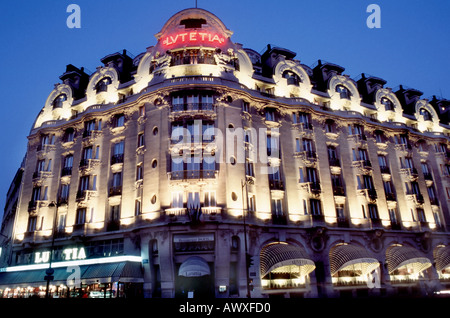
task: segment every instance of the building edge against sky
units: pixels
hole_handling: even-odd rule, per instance
[[[106,55],[97,71],[88,75],[83,68],[68,65],[59,85],[54,87],[31,129],[26,157],[8,192],[2,228],[0,291],[4,298],[45,293],[45,270],[51,261],[54,273],[50,284],[52,295],[63,297],[89,291],[91,296],[126,297],[266,297],[275,295],[310,297],[425,295],[449,289],[450,279],[450,205],[449,101],[445,99],[422,100],[420,90],[400,86],[394,90],[385,86],[386,80],[365,74],[351,80],[342,66],[320,60],[310,68],[294,59],[297,54],[285,48],[269,46],[262,54],[231,41],[232,32],[214,15],[202,9],[184,9],[170,18],[156,36],[158,43],[135,57],[124,51]],[[72,285],[70,267],[77,266],[78,282]]]

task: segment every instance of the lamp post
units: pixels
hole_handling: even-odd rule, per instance
[[[243,212],[243,216],[244,236],[245,258],[246,268],[247,294],[247,298],[251,298],[250,284],[249,269],[250,266],[249,261],[248,249],[247,240],[246,219],[246,212],[248,209],[248,201],[247,204],[247,209],[245,209],[244,200],[244,189],[247,185],[247,180],[241,180],[241,185]],[[248,200],[248,194],[246,197],[247,197]]]
[[[46,293],[45,298],[49,298],[49,289],[50,281],[54,280],[53,272],[54,274],[54,269],[52,269],[51,264],[52,266],[53,252],[54,248],[55,234],[56,222],[57,212],[56,205],[54,201],[53,201],[47,206],[50,208],[54,208],[54,214],[52,230],[52,241],[51,245],[49,263],[49,267],[46,271],[46,276],[43,278],[47,281],[46,288]]]

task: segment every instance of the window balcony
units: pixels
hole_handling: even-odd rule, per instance
[[[344,217],[338,217],[337,220],[337,226],[341,228],[349,228],[349,220]]]
[[[118,196],[122,195],[122,186],[114,186],[110,188],[109,189],[109,197],[114,196]]]
[[[170,180],[181,180],[200,179],[212,179],[216,178],[218,170],[181,170],[179,171],[173,171],[168,173]]]
[[[333,192],[334,196],[345,196],[345,191],[344,187],[340,186],[333,186]]]
[[[386,193],[385,196],[386,196],[386,200],[391,201],[397,201],[397,199],[395,193]]]
[[[120,229],[120,221],[118,220],[111,220],[107,222],[106,227],[106,231],[116,231]]]
[[[387,166],[380,166],[380,170],[382,174],[390,174],[391,172],[390,173],[390,168]]]
[[[433,178],[431,173],[424,173],[424,179],[429,181],[433,181]]]
[[[284,191],[284,184],[282,180],[270,180],[269,178],[269,186],[271,190],[280,190]]]
[[[72,167],[64,167],[61,172],[61,176],[63,177],[64,176],[70,176],[72,173]]]
[[[57,200],[57,206],[67,205],[68,203],[68,197],[61,197],[59,196]]]
[[[439,200],[436,198],[430,198],[430,204],[433,205],[439,206]]]
[[[287,219],[286,215],[282,214],[272,213],[272,221],[274,225],[287,225]]]
[[[111,157],[111,165],[113,165],[117,163],[123,163],[124,161],[124,154],[116,154]]]
[[[38,203],[40,202],[32,200],[30,202],[29,200],[28,208],[28,212],[32,212],[36,210],[38,206]]]
[[[340,167],[340,160],[336,158],[330,158],[329,161],[329,165],[333,167]]]
[[[363,189],[359,190],[361,194],[363,194],[369,201],[373,201],[377,199],[377,193],[375,189],[371,188],[370,188]]]

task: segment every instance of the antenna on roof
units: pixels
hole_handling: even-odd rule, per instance
[[[195,8],[197,8],[197,0],[195,0]]]

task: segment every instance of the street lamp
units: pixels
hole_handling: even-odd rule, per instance
[[[246,268],[247,292],[247,298],[251,298],[250,284],[249,269],[250,266],[249,261],[248,249],[247,240],[246,219],[246,210],[248,211],[248,202],[247,203],[247,210],[246,208],[245,210],[244,199],[244,187],[246,187],[246,194],[247,201],[248,199],[247,188],[248,180],[241,180],[241,185],[243,212],[244,237],[245,257]]]
[[[52,240],[50,254],[49,263],[49,267],[46,271],[46,275],[44,278],[47,282],[46,289],[46,293],[45,297],[49,299],[49,289],[50,281],[54,280],[53,272],[54,274],[54,269],[52,269],[51,264],[52,266],[53,252],[54,248],[55,234],[56,222],[57,212],[56,205],[54,201],[53,201],[47,206],[50,208],[54,208],[54,214],[52,230]]]

